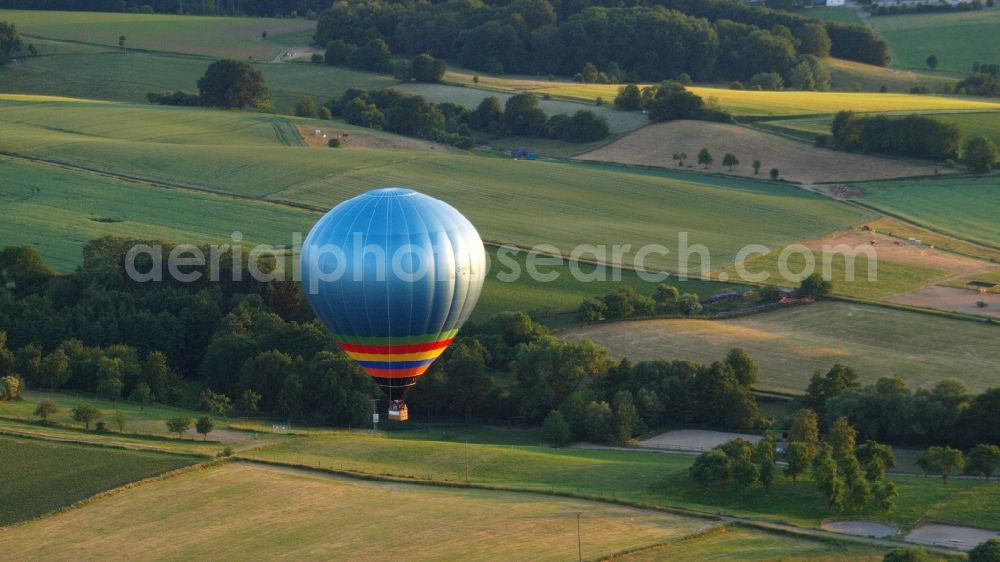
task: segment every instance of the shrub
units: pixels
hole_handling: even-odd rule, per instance
[[[324,62],[324,54],[320,53],[313,53],[310,58],[311,62],[313,63],[320,64]]]
[[[331,148],[338,148],[341,146],[341,142],[339,138],[333,137],[332,137],[328,139],[327,146]]]

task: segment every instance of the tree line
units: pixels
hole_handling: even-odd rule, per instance
[[[988,173],[1000,160],[1000,154],[991,139],[983,137],[973,137],[962,146],[963,132],[957,125],[922,116],[914,115],[900,118],[883,115],[859,115],[849,110],[836,113],[831,126],[831,132],[834,147],[842,150],[886,153],[925,159],[949,161],[950,166],[961,154],[970,171],[977,173]],[[825,145],[826,136],[819,136],[816,144]]]
[[[587,110],[580,110],[571,115],[559,114],[548,117],[541,108],[539,98],[533,94],[521,94],[510,96],[502,107],[497,96],[486,97],[475,110],[469,110],[462,106],[451,102],[432,103],[421,96],[390,89],[371,91],[349,89],[343,96],[326,104],[332,114],[341,116],[346,122],[364,127],[384,129],[391,132],[435,140],[464,148],[474,147],[476,137],[489,136],[524,136],[559,139],[569,142],[591,142],[605,138],[610,133],[606,119]]]
[[[959,379],[944,379],[930,388],[912,389],[900,376],[882,377],[872,384],[865,386],[861,384],[858,374],[851,368],[838,364],[825,374],[815,373],[811,378],[806,393],[800,400],[802,405],[818,413],[823,425],[827,427],[840,417],[846,418],[859,432],[862,437],[900,445],[970,447],[980,443],[1000,443],[1000,388],[990,388],[978,394],[971,393]]]
[[[478,4],[453,0],[437,3],[369,2],[339,0],[320,16],[313,42],[324,47],[335,40],[360,47],[380,38],[392,51],[412,56],[427,52],[467,67],[493,73],[578,74],[590,66],[620,76],[623,82],[673,79],[684,73],[698,80],[749,80],[757,73],[776,73],[788,79],[799,55],[833,56],[884,65],[888,62],[888,46],[867,28],[831,22],[820,22],[784,12],[745,6],[735,2],[643,2],[627,8],[599,2],[562,2],[558,11],[546,0],[516,0],[510,3]]]

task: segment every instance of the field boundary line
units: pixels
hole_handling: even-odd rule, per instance
[[[600,562],[611,562],[624,556],[656,549],[671,545],[681,544],[691,540],[695,540],[713,535],[734,526],[732,522],[725,522],[691,532],[690,533],[654,544],[623,549],[605,557],[596,559]]]
[[[232,457],[227,457],[194,464],[168,471],[99,492],[70,504],[50,511],[32,518],[0,527],[0,533],[10,529],[26,525],[39,520],[50,517],[85,506],[98,500],[113,496],[141,486],[169,479],[186,474],[216,467],[232,462]]]
[[[175,456],[186,456],[198,458],[213,458],[213,455],[206,453],[173,451],[151,447],[144,447],[139,444],[132,446],[122,443],[116,443],[82,440],[35,433],[0,427],[0,435],[21,438],[94,447],[99,448],[145,452],[163,453]],[[180,442],[180,440],[167,439],[171,442]],[[8,418],[2,419],[13,421]]]

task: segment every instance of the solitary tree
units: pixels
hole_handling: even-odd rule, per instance
[[[760,170],[762,164],[760,160],[753,160],[752,167],[753,165],[754,174],[757,175],[759,174],[759,168]]]
[[[41,418],[43,423],[47,423],[48,417],[59,412],[59,409],[56,403],[50,400],[44,400],[38,404],[34,411],[34,415]]]
[[[183,438],[183,433],[191,428],[193,421],[190,417],[180,416],[170,418],[165,422],[168,430],[173,433],[177,433],[179,438]]]
[[[982,137],[976,137],[969,140],[965,147],[965,160],[969,170],[975,173],[988,173],[998,161],[998,150],[992,140]]]
[[[802,298],[820,298],[829,295],[832,289],[832,282],[824,279],[821,273],[815,272],[801,281],[799,289],[796,291],[796,295]]]
[[[777,181],[779,179],[780,173],[778,169],[773,167],[770,171],[770,176],[771,180]]]
[[[211,417],[207,416],[202,416],[198,418],[195,427],[197,432],[203,435],[203,440],[207,440],[207,434],[211,432],[214,428],[214,423]]]
[[[938,65],[938,58],[933,53],[927,57],[926,62],[927,66],[932,70],[935,70]]]
[[[8,22],[0,22],[0,67],[4,66],[10,59],[12,55],[20,50],[22,42],[19,33],[14,25]]]
[[[73,419],[78,422],[85,424],[85,428],[89,430],[90,424],[93,421],[102,417],[101,411],[94,406],[88,403],[82,403],[74,407],[72,411]]]
[[[210,65],[202,78],[198,80],[197,84],[202,105],[223,108],[243,108],[247,106],[254,106],[261,102],[268,93],[268,89],[265,85],[263,73],[259,70],[255,70],[248,62],[231,59],[224,59],[215,62]]]
[[[698,163],[702,165],[706,170],[714,161],[714,160],[710,152],[707,148],[700,149],[697,159]]]
[[[686,153],[682,152],[677,152],[673,154],[673,159],[677,162],[679,167],[683,167],[685,161],[688,157]]]
[[[723,158],[723,164],[729,168],[729,171],[732,171],[733,167],[739,165],[739,161],[737,157],[731,153],[726,153]]]
[[[126,36],[122,35],[118,37],[118,45],[120,49],[121,54],[126,54]]]
[[[144,410],[145,405],[151,403],[153,398],[151,389],[147,384],[141,383],[135,388],[129,396],[129,400],[140,403],[140,411]]]
[[[926,473],[935,473],[941,476],[945,485],[949,475],[954,472],[963,469],[965,465],[964,457],[961,451],[947,446],[931,447],[924,452],[919,458],[917,462],[918,466]]]
[[[112,418],[112,422],[116,428],[120,433],[124,433],[125,428],[128,420],[127,414],[123,411],[119,410],[116,410]]]

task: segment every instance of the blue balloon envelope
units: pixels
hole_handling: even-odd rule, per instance
[[[301,255],[302,284],[313,310],[333,334],[337,344],[383,387],[409,387],[442,353],[471,314],[480,294],[486,273],[485,248],[474,226],[449,204],[407,188],[384,188],[371,191],[337,205],[314,225],[303,244]]]

